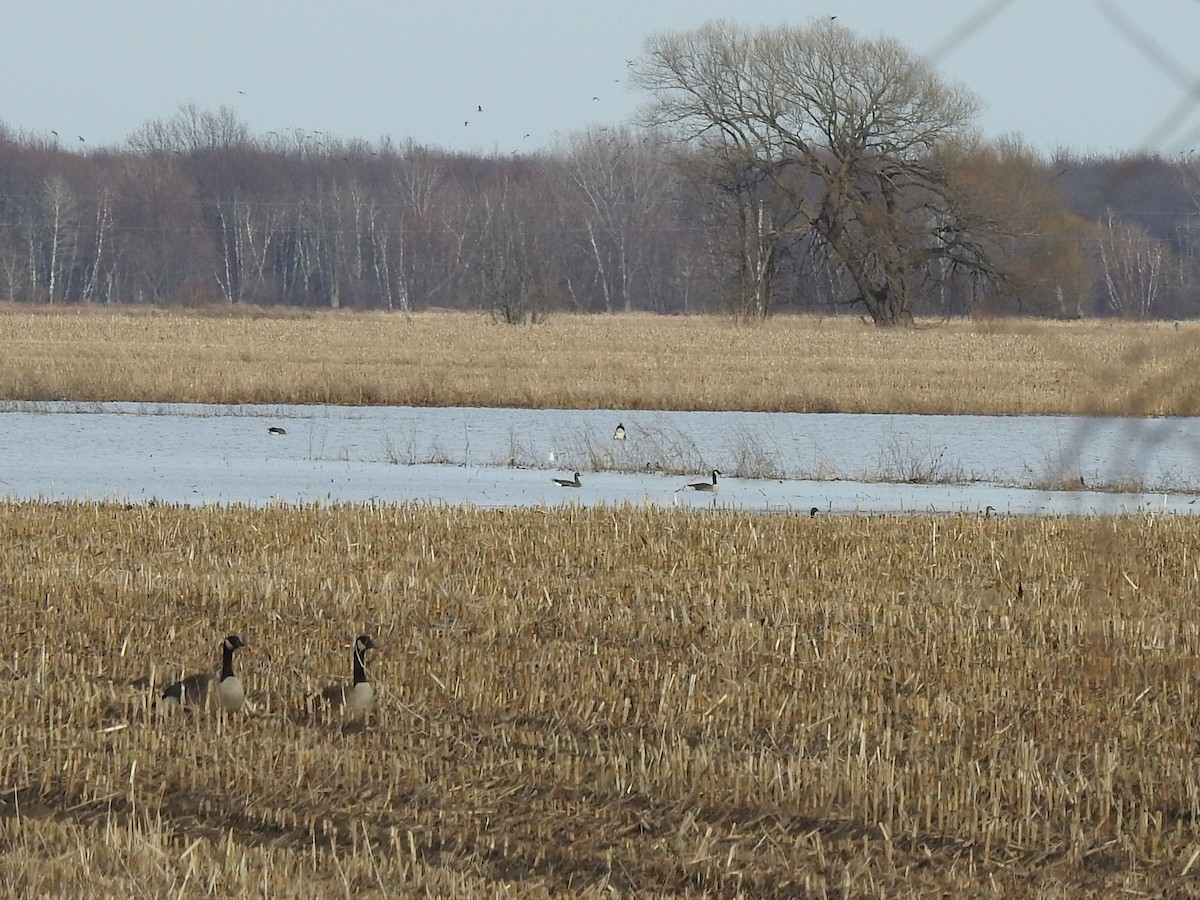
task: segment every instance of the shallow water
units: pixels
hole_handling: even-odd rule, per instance
[[[1193,512],[1200,483],[1200,419],[1166,419],[654,412],[494,409],[221,406],[177,404],[9,404],[0,415],[1,491],[13,498],[148,500],[188,504],[265,504],[273,502],[415,501],[486,506],[524,506],[565,502],[714,505],[766,510],[893,512],[912,511],[1050,513]],[[725,473],[716,496],[678,489],[715,469]],[[550,478],[582,472],[581,489],[558,488]],[[611,438],[618,421],[625,425],[627,441]],[[1103,486],[1130,486],[1126,492],[1093,490]],[[269,435],[268,426],[283,427],[286,435]]]

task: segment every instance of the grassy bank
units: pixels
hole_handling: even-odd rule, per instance
[[[1200,412],[1200,328],[1167,324],[1006,322],[933,324],[914,330],[882,331],[853,319],[778,318],[750,328],[716,317],[556,316],[540,327],[507,327],[476,314],[448,313],[395,314],[329,312],[268,315],[259,310],[188,312],[88,309],[37,311],[11,306],[0,309],[0,397],[11,399],[135,400],[235,403],[314,403],[641,409],[961,413],[1076,413],[1192,415]]]
[[[1200,643],[1193,610],[1200,522],[1194,519],[801,518],[627,508],[493,511],[391,507],[203,509],[5,503],[0,511],[0,618],[7,641],[0,679],[0,882],[7,895],[329,895],[383,888],[388,895],[601,894],[893,895],[914,893],[1072,896],[1194,891],[1200,835],[1193,680]],[[235,630],[251,645],[239,658],[252,709],[225,720],[209,714],[165,716],[151,706],[152,684],[215,665],[219,639]],[[307,693],[349,674],[349,641],[367,630],[383,645],[372,665],[382,704],[374,725],[357,732],[309,720],[302,711]]]

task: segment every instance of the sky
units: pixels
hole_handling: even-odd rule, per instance
[[[647,97],[626,83],[627,60],[638,58],[646,35],[690,29],[717,17],[749,25],[802,25],[829,15],[863,36],[887,35],[927,58],[939,74],[974,91],[983,106],[976,123],[987,137],[1016,136],[1048,156],[1065,149],[1084,155],[1153,150],[1173,157],[1200,145],[1200,0],[709,0],[458,0],[448,3],[395,0],[206,0],[199,4],[156,0],[44,0],[9,5],[0,34],[0,121],[15,131],[58,140],[75,148],[121,145],[144,122],[173,117],[185,102],[209,111],[228,105],[253,133],[297,131],[372,141],[385,137],[471,153],[537,152],[582,129],[627,123]]]

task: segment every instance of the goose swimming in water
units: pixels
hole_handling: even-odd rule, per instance
[[[717,492],[717,481],[718,477],[721,473],[715,469],[712,471],[711,482],[705,481],[690,483],[676,490],[686,490],[688,489],[703,492]]]
[[[581,488],[580,472],[574,472],[574,479],[553,478],[554,483],[558,486],[568,488]]]

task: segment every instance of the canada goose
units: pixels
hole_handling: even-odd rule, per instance
[[[167,704],[199,706],[206,702],[208,690],[212,677],[210,673],[196,673],[185,677],[167,686],[160,699]]]
[[[619,423],[616,427],[613,434],[613,439],[619,441],[626,441],[626,431],[623,424]]]
[[[819,512],[818,508],[814,506],[810,509],[809,514],[809,518],[815,518]]]
[[[711,482],[704,481],[700,482],[690,483],[676,490],[684,490],[689,489],[704,492],[717,492],[717,478],[721,473],[714,469],[712,472],[712,478]]]
[[[216,688],[216,701],[222,709],[232,712],[238,711],[244,705],[245,695],[242,682],[233,672],[233,653],[245,645],[241,638],[235,634],[225,638],[222,643],[222,669]],[[171,684],[164,690],[161,699],[166,703],[193,705],[206,705],[212,676],[207,673],[195,673]]]
[[[267,429],[269,434],[274,435],[286,435],[286,431],[283,427],[275,426],[271,426]]]
[[[554,478],[553,481],[557,486],[569,488],[580,488],[581,486],[580,473],[575,471],[573,480],[569,479]]]
[[[376,646],[369,635],[362,635],[355,640],[353,652],[353,676],[349,687],[343,684],[330,686],[321,692],[318,702],[326,708],[340,710],[348,716],[359,717],[373,712],[375,707],[375,691],[367,676],[365,666],[365,653]]]

